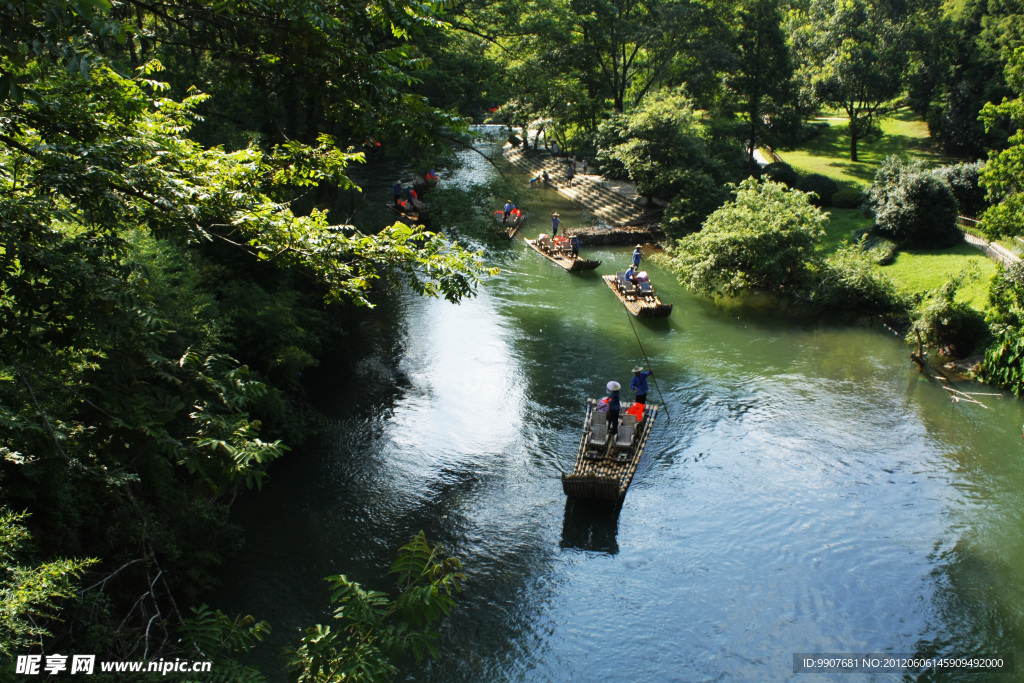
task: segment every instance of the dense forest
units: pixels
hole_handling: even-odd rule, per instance
[[[3,540],[0,641],[9,677],[17,655],[91,651],[103,659],[216,658],[218,680],[259,681],[260,673],[237,660],[273,625],[203,607],[217,569],[241,544],[228,512],[237,495],[263,485],[269,465],[315,433],[319,417],[303,395],[303,376],[343,340],[349,311],[397,287],[456,302],[473,294],[489,272],[480,253],[420,227],[352,225],[338,206],[354,165],[376,162],[365,153],[436,161],[479,119],[519,128],[527,148],[552,144],[589,159],[598,173],[633,180],[641,194],[668,202],[661,225],[674,242],[669,257],[689,287],[710,294],[734,294],[751,287],[790,292],[827,307],[912,313],[931,344],[966,348],[980,337],[991,343],[981,374],[998,385],[1024,393],[1024,268],[1002,269],[993,285],[988,320],[960,307],[953,286],[925,301],[907,302],[870,268],[878,250],[854,244],[825,260],[812,250],[826,208],[844,192],[874,216],[873,246],[941,245],[957,239],[956,215],[973,215],[991,238],[1024,233],[1024,3],[1011,0],[793,0],[602,0],[331,3],[320,0],[239,0],[175,3],[97,0],[23,0],[0,3],[0,500]],[[420,535],[397,554],[395,599],[333,576],[330,587],[343,627],[312,625],[287,658],[296,681],[387,679],[405,654],[435,655],[431,626],[453,606],[461,568]],[[903,106],[926,119],[934,144],[966,163],[935,169],[893,158],[866,194],[822,177],[795,178],[785,164],[757,167],[755,150],[795,146],[818,132],[807,120],[824,110],[849,119],[849,155],[881,135],[880,120]]]

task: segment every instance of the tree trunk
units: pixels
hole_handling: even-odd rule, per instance
[[[855,126],[852,117],[851,119],[849,129],[851,138],[850,149],[850,160],[853,162],[858,162],[857,153],[857,143],[858,135],[857,126]]]

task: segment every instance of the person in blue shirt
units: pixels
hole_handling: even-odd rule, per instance
[[[635,287],[636,285],[636,270],[635,266],[631,265],[627,270],[624,275],[625,279],[629,282]]]
[[[552,222],[552,237],[557,236],[557,232],[560,224],[560,218],[558,212],[553,212],[551,216]]]
[[[507,200],[507,201],[504,207],[503,223],[507,223],[509,217],[511,212],[516,208],[514,204],[512,204],[511,200]]]
[[[573,235],[570,240],[570,246],[572,253],[573,258],[579,258],[579,248],[580,244],[579,240],[577,236]]]
[[[609,396],[607,423],[609,433],[613,435],[617,434],[619,413],[621,408],[620,393],[621,386],[618,382],[610,381],[606,386]]]
[[[395,205],[398,206],[403,193],[403,189],[399,181],[396,180],[395,184],[393,186],[393,190]]]
[[[641,245],[637,244],[634,250],[632,257],[632,261],[634,270],[638,270],[639,268],[642,256],[641,249]]]
[[[642,366],[633,367],[634,376],[631,381],[631,388],[636,394],[636,402],[641,404],[646,405],[646,399],[648,391],[648,387],[647,378],[652,375],[652,371],[644,371]]]

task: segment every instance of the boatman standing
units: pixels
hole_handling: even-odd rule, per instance
[[[641,404],[646,405],[646,398],[648,391],[648,386],[647,379],[653,372],[644,370],[642,366],[633,367],[634,376],[631,381],[631,388],[636,394],[636,402]]]
[[[507,201],[504,207],[503,223],[507,223],[509,217],[511,212],[516,208],[514,204],[512,204],[511,200],[507,200]]]
[[[613,435],[617,434],[619,414],[621,406],[620,396],[619,392],[622,386],[617,382],[611,381],[606,384],[609,395],[607,422],[609,433]]]
[[[393,186],[393,190],[395,205],[398,206],[403,192],[400,182],[396,180],[395,184]]]
[[[637,243],[632,256],[633,270],[639,270],[639,268],[642,256],[641,249],[641,245]]]
[[[579,258],[579,250],[580,242],[577,236],[573,235],[570,240],[570,246],[572,253],[573,258]]]
[[[553,212],[551,216],[552,222],[552,237],[557,236],[558,229],[560,224],[560,218],[558,212]]]

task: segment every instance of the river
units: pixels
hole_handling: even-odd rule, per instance
[[[793,322],[774,314],[771,307],[724,308],[685,293],[661,267],[645,262],[657,290],[675,307],[668,320],[633,322],[653,367],[667,411],[659,415],[638,471],[619,515],[567,507],[558,474],[572,469],[586,397],[599,397],[608,379],[628,385],[631,367],[644,361],[625,311],[599,277],[628,262],[629,248],[584,249],[584,256],[604,261],[596,272],[569,275],[516,241],[508,250],[487,255],[503,271],[460,305],[399,294],[356,316],[345,357],[332,359],[319,370],[321,405],[334,424],[331,437],[274,465],[264,491],[243,497],[234,512],[248,542],[243,553],[225,568],[214,606],[270,621],[275,631],[261,663],[271,680],[283,680],[276,649],[297,639],[297,628],[329,622],[325,576],[341,573],[379,590],[394,589],[385,573],[397,550],[420,530],[464,561],[467,580],[457,608],[441,628],[441,660],[407,668],[409,681],[676,681],[849,680],[848,675],[793,674],[793,653],[1017,654],[1017,674],[997,680],[1024,680],[1024,476],[1022,403],[1007,395],[980,397],[987,407],[952,402],[939,381],[918,373],[901,341],[879,329]],[[551,190],[523,191],[527,237],[541,232],[553,207],[570,227],[588,219]],[[467,174],[486,173],[484,162],[468,160]],[[948,680],[993,680],[987,674],[950,676]],[[899,680],[899,674],[877,674],[869,680]],[[994,392],[980,385],[962,385],[966,391]],[[663,402],[652,385],[650,401]]]

